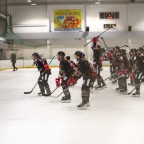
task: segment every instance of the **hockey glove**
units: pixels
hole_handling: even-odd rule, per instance
[[[56,83],[56,87],[60,87],[60,82],[61,78],[57,78],[55,79]]]
[[[67,82],[67,86],[73,86],[77,83],[77,79],[75,79],[72,77],[71,76]]]

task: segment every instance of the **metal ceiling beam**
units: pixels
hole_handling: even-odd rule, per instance
[[[64,1],[58,1],[49,0],[45,1],[33,1],[33,3],[37,3],[37,5],[71,5],[69,4],[74,5],[94,5],[96,1],[99,1],[97,0],[91,0],[75,1],[68,1],[70,0]],[[100,3],[102,5],[106,5],[113,4],[111,5],[115,4],[113,5],[128,4],[144,4],[144,1],[128,0],[118,0],[120,1],[108,0],[110,1],[101,0]],[[7,1],[7,5],[10,6],[23,6],[21,5],[27,6],[31,6],[31,3],[29,3],[25,0],[26,1],[20,1],[20,0],[16,2],[17,1],[5,0],[0,0],[1,1],[0,3],[0,7],[3,6],[3,2]]]
[[[53,2],[55,1],[45,2],[37,2],[39,3],[35,2],[32,3],[37,3],[37,5],[95,5],[96,0],[91,1],[85,0],[83,1],[65,1],[61,2],[59,1],[55,2],[57,1]],[[138,1],[132,2],[135,0],[120,1],[122,0],[118,1],[106,1],[102,0],[101,2],[100,0],[100,5],[108,5],[112,4],[113,5],[128,4],[144,4],[144,1]],[[31,4],[26,2],[21,2],[15,3],[17,2],[12,2],[8,1],[7,5],[10,6],[23,6],[21,5],[27,6],[31,6]]]
[[[53,3],[55,2],[47,3],[39,2],[39,4],[38,2],[36,6],[41,5],[96,5],[95,2],[86,2],[88,3],[80,2],[73,2],[69,3],[71,2],[59,3]],[[129,2],[101,2],[100,5],[120,5],[135,4],[144,4],[144,0],[143,2],[141,1],[142,2],[137,2],[133,3]],[[32,6],[28,3],[9,3],[6,5],[11,6]]]

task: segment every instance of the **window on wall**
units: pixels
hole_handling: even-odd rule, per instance
[[[119,19],[119,12],[100,12],[99,15],[100,15],[100,19]]]
[[[104,24],[103,27],[104,25],[104,29],[111,28],[109,27],[116,28],[116,24]]]

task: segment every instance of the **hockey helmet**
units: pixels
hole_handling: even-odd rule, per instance
[[[82,52],[81,51],[77,51],[76,50],[75,55],[80,57],[81,58],[84,56]]]
[[[35,56],[37,58],[41,58],[39,54],[37,53],[33,53],[32,56]]]
[[[70,60],[70,56],[68,56],[64,57],[68,60]]]
[[[60,51],[56,54],[63,56],[61,57],[65,57],[65,53],[63,51]]]

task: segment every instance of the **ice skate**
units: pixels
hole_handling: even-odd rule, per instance
[[[127,84],[130,86],[133,86],[135,84],[131,82]]]
[[[101,85],[97,86],[96,85],[95,90],[96,90],[102,87],[101,86]]]
[[[101,86],[100,89],[101,90],[107,88],[106,84],[105,84]]]
[[[121,89],[120,92],[122,94],[127,95],[127,89]]]
[[[122,92],[127,92],[127,89],[120,89],[120,92],[124,93]]]
[[[68,96],[64,96],[66,97],[62,97],[61,102],[64,103],[70,103],[71,102],[71,98]]]
[[[109,76],[109,80],[112,80],[114,78],[110,77]]]
[[[115,84],[117,81],[118,80],[115,80],[111,83]]]
[[[84,99],[77,107],[79,109],[84,110],[88,108],[90,106],[89,101],[88,99]]]
[[[38,96],[41,96],[42,94],[42,92],[40,92],[39,91]]]
[[[140,92],[138,91],[137,91],[131,95],[135,96],[140,96]]]
[[[42,96],[50,96],[52,94],[50,93],[45,93],[47,94],[43,93],[42,92]]]
[[[119,86],[117,89],[116,87],[116,91],[120,90]]]

